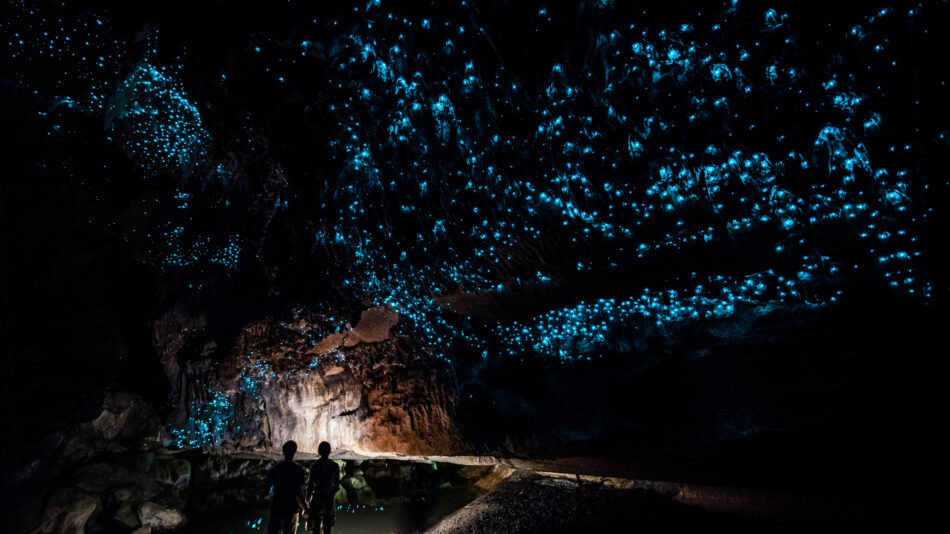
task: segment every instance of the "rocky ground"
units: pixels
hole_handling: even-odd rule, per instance
[[[447,517],[437,525],[427,530],[425,534],[526,533],[588,532],[631,532],[645,528],[677,531],[693,528],[707,530],[727,529],[733,532],[792,531],[802,528],[802,525],[785,525],[771,521],[743,518],[738,516],[708,511],[680,503],[655,491],[643,489],[613,489],[591,482],[578,482],[563,478],[554,478],[520,470],[498,484],[493,490]]]
[[[267,489],[263,480],[278,459],[273,454],[215,455],[201,451],[170,446],[171,438],[149,403],[134,395],[118,392],[106,396],[98,415],[83,423],[66,425],[45,439],[34,460],[21,468],[3,473],[3,518],[1,531],[40,534],[106,533],[139,534],[179,531],[188,525],[190,518],[209,513],[263,506]],[[468,480],[458,474],[461,466],[425,461],[401,461],[390,459],[339,458],[343,484],[337,497],[337,505],[354,507],[401,506],[404,502],[426,501],[425,497],[444,487],[464,488]],[[304,468],[315,458],[303,452],[298,460]]]

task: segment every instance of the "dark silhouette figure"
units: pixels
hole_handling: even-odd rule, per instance
[[[328,442],[321,442],[317,449],[321,458],[310,467],[308,488],[307,492],[310,508],[310,530],[324,534],[330,534],[331,528],[335,523],[335,497],[340,485],[340,470],[338,465],[329,458],[331,447]]]
[[[298,512],[306,510],[304,499],[301,490],[306,481],[306,471],[292,462],[297,449],[295,441],[287,441],[282,448],[285,460],[273,468],[267,475],[266,482],[268,490],[273,487],[273,499],[268,527],[268,534],[296,534],[298,523]]]

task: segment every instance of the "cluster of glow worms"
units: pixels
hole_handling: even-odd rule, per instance
[[[144,173],[167,172],[179,174],[190,172],[192,168],[203,156],[208,134],[202,126],[200,113],[179,84],[163,69],[144,63],[137,66],[119,86],[107,114],[109,121],[108,127],[123,148],[130,152],[139,163]]]
[[[756,273],[740,281],[720,279],[714,280],[711,289],[698,284],[690,291],[644,289],[639,297],[621,300],[609,298],[546,312],[528,324],[515,323],[496,327],[496,335],[509,340],[509,354],[518,355],[514,347],[529,346],[538,353],[551,354],[564,359],[575,359],[586,354],[596,353],[596,349],[606,347],[615,339],[614,330],[617,324],[635,321],[646,329],[663,333],[666,326],[686,321],[711,320],[732,316],[738,308],[755,306],[772,297],[779,300],[796,299],[806,306],[815,306],[820,302],[810,302],[807,296],[799,293],[798,284],[809,281],[818,266],[812,263],[790,280],[773,273]],[[830,296],[829,301],[833,302],[838,297]],[[832,265],[825,272],[837,269]]]
[[[241,430],[233,424],[235,413],[231,394],[219,392],[211,392],[211,398],[205,401],[199,400],[192,401],[188,411],[188,422],[182,427],[171,429],[176,445],[180,448],[192,448],[211,447],[223,443],[236,430]]]
[[[719,318],[773,302],[822,306],[842,297],[832,281],[874,272],[898,292],[930,300],[932,284],[918,272],[921,252],[917,231],[933,211],[920,196],[930,190],[929,177],[916,174],[912,135],[903,140],[890,133],[884,90],[865,73],[844,70],[832,56],[821,58],[822,42],[805,42],[795,29],[804,22],[772,8],[729,0],[684,14],[682,23],[662,27],[610,15],[619,6],[609,0],[581,3],[603,14],[593,28],[583,70],[576,61],[550,62],[544,82],[532,84],[469,50],[482,32],[464,1],[447,19],[394,13],[375,0],[354,8],[358,22],[316,21],[309,37],[289,43],[261,35],[252,38],[246,54],[270,58],[260,75],[284,86],[295,84],[294,69],[322,49],[330,65],[324,105],[337,124],[327,132],[331,160],[325,163],[333,182],[326,190],[319,228],[313,230],[314,255],[329,250],[352,266],[340,283],[359,301],[393,305],[432,351],[449,358],[458,345],[512,355],[534,353],[566,360],[590,357],[617,328],[648,329]],[[143,62],[118,78],[121,43],[95,38],[100,19],[71,24],[44,19],[25,6],[21,14],[32,33],[4,33],[9,54],[23,62],[43,53],[79,70],[84,92],[64,84],[61,100],[108,112],[117,128],[115,140],[150,172],[189,172],[205,155],[207,138],[197,108],[169,69]],[[491,325],[489,340],[436,304],[435,296],[459,292],[492,296],[623,270],[633,272],[667,254],[717,247],[744,239],[761,246],[762,265],[740,274],[708,274],[687,283],[672,275],[664,287],[570,304],[530,318]],[[841,38],[836,54],[869,55],[868,69],[900,69],[884,28],[902,19],[919,28],[922,5],[855,12],[853,24],[827,29]],[[214,263],[234,270],[244,247],[238,234],[215,244],[171,221],[155,239],[151,255],[168,268],[187,268]],[[554,235],[603,244],[608,252],[569,269],[540,260],[518,275],[508,267],[513,251]],[[762,124],[772,112],[816,126],[805,132],[796,124]],[[551,11],[539,3],[534,31],[543,33],[552,22]],[[195,192],[181,191],[170,201],[186,212]],[[275,209],[294,210],[293,200],[277,199]]]
[[[216,245],[211,243],[211,239],[200,235],[190,239],[186,238],[187,232],[184,226],[178,225],[162,233],[162,239],[154,241],[154,248],[150,248],[149,252],[151,257],[156,258],[156,262],[166,268],[183,268],[196,266],[217,264],[233,270],[237,267],[242,246],[242,242],[238,235],[232,235],[227,241]]]
[[[722,317],[774,300],[819,306],[835,302],[841,290],[812,287],[814,282],[879,268],[896,289],[930,298],[930,282],[914,276],[914,258],[921,254],[913,228],[930,215],[930,208],[912,206],[910,169],[876,163],[869,146],[881,143],[882,112],[872,108],[874,87],[855,87],[854,76],[825,65],[796,64],[794,20],[770,8],[761,13],[758,31],[737,27],[739,4],[731,1],[705,32],[688,23],[664,29],[621,24],[596,35],[591,61],[601,72],[571,73],[565,65],[553,63],[547,84],[523,100],[513,96],[526,88],[508,81],[502,71],[482,71],[462,45],[463,28],[445,22],[434,40],[442,49],[413,53],[412,33],[437,33],[438,24],[401,19],[367,4],[367,23],[336,42],[334,58],[341,135],[331,142],[343,170],[335,201],[341,206],[333,231],[323,235],[329,247],[339,243],[352,254],[358,267],[346,281],[358,295],[390,304],[413,321],[418,333],[437,351],[459,341],[477,346],[486,341],[448,322],[430,296],[463,287],[468,293],[499,294],[524,282],[497,274],[506,250],[566,227],[577,234],[615,240],[618,250],[635,245],[638,259],[649,260],[651,254],[701,244],[713,247],[749,234],[770,233],[774,269],[748,272],[745,276],[711,276],[688,297],[691,287],[653,291],[629,298],[577,304],[493,329],[505,354],[533,352],[569,359],[583,356],[619,324],[659,327]],[[756,124],[745,117],[751,99],[773,100],[776,109],[787,107],[826,118],[806,143],[789,141],[795,128]],[[856,262],[823,254],[822,234],[841,233],[864,240],[863,257]],[[405,214],[423,231],[413,236],[397,234],[398,223],[384,218],[377,227],[367,226],[371,203],[382,197],[389,213]],[[519,135],[496,125],[506,104],[537,124],[533,135]],[[894,17],[915,17],[919,14],[885,9],[859,17],[868,28]],[[743,141],[763,125],[776,135],[767,148],[747,149]],[[687,131],[720,124],[720,134],[700,145]],[[388,164],[409,145],[416,157],[408,168]],[[433,197],[447,202],[453,218],[429,207]],[[816,90],[806,83],[805,75],[827,76]],[[603,150],[619,137],[625,140],[623,153]],[[760,72],[749,71],[766,53],[774,56]],[[461,162],[447,168],[429,163],[450,156]],[[614,266],[579,262],[578,272]],[[402,32],[374,30],[374,25],[402,27]],[[890,152],[911,151],[910,144],[890,146]],[[445,258],[451,261],[412,261],[418,257]],[[367,139],[387,139],[376,150]],[[537,281],[550,280],[549,274],[539,269]],[[444,183],[455,184],[461,195],[448,191]],[[447,66],[442,77],[433,66]],[[764,41],[779,42],[765,51]]]

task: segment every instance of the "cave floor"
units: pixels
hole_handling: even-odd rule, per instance
[[[883,519],[891,517],[877,509],[893,507],[892,498],[870,501],[866,497],[867,488],[853,481],[833,488],[813,479],[814,485],[789,487],[737,483],[714,473],[705,478],[671,459],[645,458],[563,458],[533,459],[487,456],[417,456],[381,453],[363,454],[339,450],[332,457],[347,460],[386,460],[398,462],[432,462],[481,467],[479,477],[470,481],[468,497],[450,496],[427,508],[411,510],[395,506],[384,511],[351,510],[352,519],[341,513],[336,532],[363,532],[364,527],[373,532],[546,532],[573,531],[628,532],[632,526],[689,528],[712,524],[739,531],[798,531],[809,526],[874,524],[878,515]],[[414,515],[411,528],[406,528],[406,518]],[[308,460],[306,453],[299,459]]]
[[[623,490],[650,490],[691,506],[750,517],[770,518],[803,517],[816,514],[821,506],[820,497],[808,488],[792,488],[755,483],[742,477],[737,479],[688,467],[669,457],[632,455],[627,458],[572,457],[558,458],[524,458],[489,456],[468,456],[406,455],[391,453],[361,453],[338,449],[332,456],[336,460],[386,460],[398,462],[446,463],[467,466],[481,466],[495,469],[491,481],[479,484],[482,490],[494,489],[495,484],[514,473],[533,474],[546,478],[572,480],[606,489]],[[234,457],[277,459],[276,457],[244,452]],[[303,461],[317,460],[317,455],[302,453],[297,458]]]
[[[768,532],[794,531],[802,526],[773,520],[757,519],[706,510],[678,502],[670,496],[646,489],[615,489],[599,484],[559,477],[552,477],[519,470],[500,483],[491,491],[453,513],[425,532],[425,534],[468,534],[497,532],[514,533],[601,532],[632,532],[636,530],[679,531],[689,529],[720,529],[735,532]]]
[[[491,487],[477,483],[483,493],[480,497],[469,488],[455,487],[440,489],[427,501],[381,506],[342,505],[338,511],[334,532],[339,534],[374,533],[390,533],[403,534],[423,532],[427,534],[466,533],[628,532],[636,528],[656,529],[721,528],[739,532],[752,531],[784,531],[802,527],[773,520],[757,519],[703,509],[677,501],[683,491],[665,494],[653,489],[615,487],[608,481],[593,481],[496,466],[481,482],[487,481]],[[183,533],[251,533],[266,530],[269,512],[266,506],[255,506],[194,516]],[[297,534],[307,533],[302,520]]]
[[[454,487],[439,490],[428,502],[407,503],[374,506],[344,505],[339,507],[333,532],[339,534],[364,534],[420,532],[434,526],[442,519],[472,501],[477,496],[464,488]],[[266,532],[270,509],[265,505],[216,512],[195,516],[183,530],[182,534],[234,534]],[[298,534],[309,533],[302,518],[298,527]]]

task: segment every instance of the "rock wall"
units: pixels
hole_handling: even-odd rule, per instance
[[[288,326],[269,320],[248,325],[228,355],[221,361],[202,358],[165,366],[173,383],[179,384],[177,409],[169,421],[180,447],[196,447],[218,452],[275,452],[287,439],[297,441],[299,451],[315,452],[320,442],[329,441],[335,449],[359,453],[458,454],[468,450],[457,427],[454,414],[456,393],[452,371],[443,363],[413,348],[410,342],[394,331],[400,317],[390,308],[378,307],[364,311],[357,325],[315,340],[309,335],[312,326],[304,320]]]
[[[4,523],[3,532],[30,532],[36,534],[91,532],[130,532],[141,527],[157,532],[176,528],[186,524],[184,493],[190,481],[190,465],[164,453],[162,443],[167,442],[168,436],[153,405],[139,396],[122,391],[113,391],[104,397],[99,414],[89,420],[65,425],[44,439],[34,452],[36,458],[16,471],[4,474],[3,485],[14,490],[4,498],[4,505],[14,512]]]
[[[435,454],[444,452],[451,454],[466,451],[451,414],[453,403],[450,390],[440,383],[436,372],[426,367],[435,363],[422,361],[407,362],[401,367],[390,368],[372,361],[373,354],[351,359],[345,367],[318,368],[316,373],[298,374],[289,378],[270,380],[262,386],[263,412],[259,421],[266,421],[271,446],[276,447],[288,440],[295,440],[302,451],[315,452],[320,441],[328,441],[337,447],[359,453]]]

